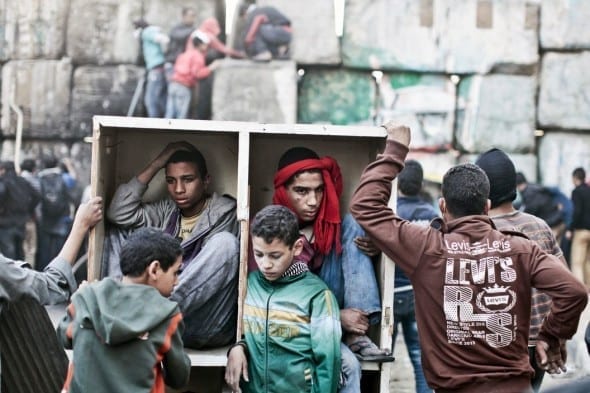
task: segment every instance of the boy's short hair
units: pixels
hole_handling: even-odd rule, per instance
[[[422,188],[423,176],[423,169],[421,165],[418,161],[414,160],[407,160],[405,163],[404,169],[399,173],[398,178],[398,187],[400,191],[404,194],[408,196],[414,196],[418,195]]]
[[[280,205],[269,205],[260,210],[255,216],[252,222],[250,231],[253,237],[259,237],[269,244],[276,239],[280,240],[290,248],[294,245],[300,235],[298,221],[296,215],[291,210],[284,206]]]
[[[157,260],[164,271],[167,271],[183,253],[179,240],[172,236],[157,229],[148,227],[141,228],[131,234],[121,248],[120,257],[120,267],[123,275],[133,277],[137,277],[142,275],[146,269],[153,261]]]
[[[447,171],[443,178],[442,187],[442,195],[445,200],[446,206],[450,214],[457,218],[469,215],[479,215],[484,213],[485,207],[489,196],[490,186],[487,176],[481,168],[471,163],[465,163],[453,167]]]
[[[184,150],[178,150],[172,154],[170,158],[166,161],[166,166],[171,163],[189,162],[196,164],[198,172],[202,180],[206,177],[208,173],[206,161],[203,155],[194,145],[192,151]]]
[[[581,167],[577,167],[579,168],[575,168],[572,174],[573,177],[583,182],[584,182],[586,177],[586,173],[584,169]]]

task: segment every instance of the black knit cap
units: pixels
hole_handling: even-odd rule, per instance
[[[496,148],[493,148],[479,156],[475,163],[485,172],[488,177],[490,185],[490,191],[489,198],[491,202],[491,207],[494,208],[507,201],[513,201],[516,197],[516,171],[513,163],[506,153]]]
[[[399,173],[398,178],[398,187],[400,191],[404,194],[408,196],[414,196],[418,195],[422,187],[423,177],[423,169],[421,165],[418,161],[414,160],[407,160],[405,163],[404,169]]]
[[[307,159],[320,159],[317,153],[310,149],[305,147],[293,147],[288,150],[283,154],[279,160],[278,165],[278,171],[285,167],[293,163]]]

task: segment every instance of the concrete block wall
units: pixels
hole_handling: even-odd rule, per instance
[[[92,115],[126,115],[138,82],[144,70],[134,65],[138,52],[138,41],[133,35],[133,20],[143,16],[149,23],[159,26],[167,33],[180,19],[182,7],[191,6],[197,11],[197,25],[207,17],[216,16],[223,25],[225,16],[223,0],[65,0],[55,1],[33,0],[0,0],[0,56],[2,85],[0,131],[0,159],[14,160],[15,155],[16,113],[10,106],[17,106],[23,113],[23,142],[19,159],[34,158],[40,163],[43,157],[49,155],[72,158],[83,186],[90,182],[91,147],[83,140],[92,134]]]

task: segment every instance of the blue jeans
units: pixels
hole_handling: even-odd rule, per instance
[[[278,46],[287,45],[291,42],[292,34],[281,26],[276,26],[269,24],[264,24],[260,26],[253,43],[246,48],[248,55],[253,56],[269,50],[275,58],[278,54]]]
[[[398,331],[398,325],[401,324],[403,332],[404,339],[410,359],[413,365],[415,378],[416,393],[432,393],[427,384],[423,372],[421,360],[421,351],[415,315],[414,300],[414,292],[411,290],[401,292],[394,294],[394,327],[392,344],[394,347]]]
[[[235,340],[237,315],[238,278],[239,256],[239,242],[235,235],[228,232],[219,232],[210,237],[197,255],[183,270],[179,276],[179,282],[175,287],[170,299],[177,302],[182,312],[185,325],[183,339],[185,347],[197,349],[209,347],[217,347],[225,345]]]
[[[351,215],[347,214],[343,220],[341,229],[342,233],[342,254],[338,256],[334,250],[324,259],[319,275],[334,294],[341,309],[350,308],[358,308],[368,313],[371,324],[380,323],[381,307],[380,295],[372,260],[358,248],[354,242],[354,238],[365,235],[364,231]]]
[[[166,110],[165,117],[171,119],[187,119],[191,100],[191,89],[177,82],[172,81],[169,85],[168,95],[166,103]]]
[[[341,383],[338,390],[339,393],[360,393],[360,385],[362,370],[360,363],[353,352],[345,344],[341,343],[340,345],[341,353]]]
[[[164,70],[164,67],[157,67],[148,71],[147,75],[147,79],[144,97],[144,101],[146,108],[148,117],[155,117],[160,118],[164,116],[166,105],[167,83]]]

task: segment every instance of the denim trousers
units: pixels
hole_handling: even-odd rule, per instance
[[[183,337],[185,347],[197,349],[222,346],[233,342],[236,336],[239,253],[239,242],[235,235],[228,232],[219,232],[209,238],[196,257],[187,264],[179,276],[179,282],[175,287],[170,299],[177,302],[182,312],[185,326]]]
[[[168,94],[166,104],[166,110],[165,117],[171,119],[184,119],[188,118],[189,109],[191,100],[192,89],[177,82],[172,81],[169,85],[168,90]]]
[[[410,359],[414,369],[416,393],[432,393],[427,384],[423,372],[421,360],[421,351],[416,320],[415,317],[414,294],[413,290],[403,291],[404,292],[395,293],[394,298],[394,329],[392,342],[394,347],[399,328],[398,325],[402,327],[404,339]]]
[[[252,44],[247,47],[247,51],[250,56],[256,55],[269,50],[275,58],[278,54],[278,46],[287,45],[291,42],[292,33],[286,30],[281,26],[276,26],[269,24],[262,24],[260,27]]]
[[[360,393],[360,385],[362,370],[360,363],[350,348],[343,343],[340,344],[341,354],[341,379],[338,390],[339,393]]]
[[[334,250],[325,258],[319,275],[334,294],[341,309],[350,308],[358,308],[368,313],[371,325],[380,322],[381,312],[381,304],[379,290],[372,259],[361,251],[354,242],[355,237],[365,236],[365,232],[349,213],[342,220],[342,252],[339,256]]]
[[[153,117],[160,118],[164,116],[166,107],[167,82],[165,76],[164,67],[157,67],[148,71],[144,97],[144,103],[146,107],[148,117]]]

